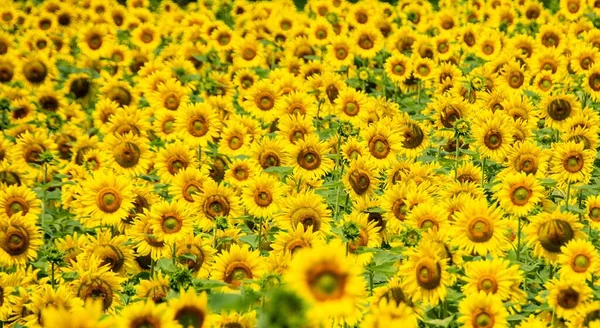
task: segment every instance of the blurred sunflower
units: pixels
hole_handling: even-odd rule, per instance
[[[265,264],[258,251],[251,251],[248,245],[239,246],[234,243],[229,250],[226,250],[216,257],[212,272],[212,279],[225,282],[229,285],[223,291],[237,291],[242,284],[247,285],[253,288],[257,287],[256,283],[252,282],[246,282],[246,280],[258,281],[264,273],[265,268]]]
[[[360,273],[359,267],[354,265],[345,255],[345,250],[341,243],[325,245],[303,250],[297,254],[290,264],[289,270],[284,276],[285,280],[294,291],[313,306],[308,314],[310,320],[314,322],[322,322],[329,319],[338,322],[344,322],[350,325],[355,325],[360,318],[365,294],[365,282]]]
[[[407,259],[399,268],[399,272],[403,279],[402,287],[413,301],[421,301],[425,304],[435,306],[446,299],[447,289],[450,283],[450,275],[447,271],[448,266],[447,259],[441,259],[435,250],[429,245],[423,244],[414,249],[410,249],[405,252]]]
[[[194,327],[199,328],[211,326],[209,311],[207,307],[207,298],[206,293],[197,294],[193,289],[182,291],[178,298],[173,298],[168,301],[168,307],[172,310],[173,318],[183,327]]]
[[[114,319],[115,327],[122,328],[142,327],[150,325],[152,326],[164,328],[176,328],[180,326],[174,318],[172,309],[168,307],[166,303],[156,304],[150,300],[149,300],[132,303],[123,308],[119,316]]]
[[[361,157],[350,162],[350,166],[344,174],[342,180],[348,194],[350,195],[351,199],[362,198],[367,198],[373,195],[378,187],[379,181],[377,177],[377,170],[373,161],[365,157]]]
[[[551,172],[553,177],[562,184],[581,183],[588,183],[591,176],[591,172],[594,160],[596,156],[594,156],[594,150],[586,149],[584,143],[571,142],[561,143],[554,143],[554,155],[551,162]]]
[[[43,236],[40,228],[36,225],[37,217],[33,214],[14,214],[0,224],[0,262],[3,266],[10,267],[14,265],[21,266],[25,266],[27,262],[32,260],[37,257],[37,251],[43,244]]]
[[[110,165],[115,172],[133,176],[147,173],[152,161],[151,158],[151,153],[148,146],[149,140],[145,138],[137,136],[132,133],[127,133],[122,135],[107,135],[103,141],[103,148],[108,154]]]
[[[241,199],[243,205],[248,213],[253,216],[267,219],[273,216],[279,209],[279,204],[284,194],[285,186],[274,176],[266,174],[261,174],[252,179],[245,187],[242,192]]]
[[[492,294],[487,294],[481,290],[479,293],[470,294],[459,303],[459,311],[461,315],[457,320],[462,323],[464,327],[474,328],[485,327],[507,327],[508,312],[504,307],[500,298]]]
[[[585,305],[590,298],[591,297],[592,289],[584,283],[585,281],[561,276],[558,280],[557,278],[551,280],[546,283],[546,288],[549,292],[547,299],[548,304],[555,311],[558,318],[570,319],[578,314],[578,313]]]
[[[211,180],[204,181],[202,193],[197,194],[192,196],[195,202],[195,207],[198,211],[198,216],[201,222],[201,226],[208,227],[212,227],[215,219],[219,217],[236,217],[239,213],[239,199],[232,188],[222,184],[218,184]]]
[[[282,200],[279,213],[276,214],[275,219],[278,226],[289,231],[294,230],[301,223],[305,231],[311,228],[313,232],[329,233],[330,228],[331,212],[327,207],[324,199],[312,191],[308,191],[291,195]]]
[[[524,230],[527,242],[534,247],[534,255],[541,258],[550,263],[555,263],[558,255],[562,254],[562,247],[572,240],[576,240],[585,236],[582,231],[583,225],[578,220],[576,215],[568,212],[562,212],[558,210],[551,213],[542,212],[530,218],[530,223],[526,226]]]

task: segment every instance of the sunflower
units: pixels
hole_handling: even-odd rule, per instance
[[[280,130],[275,133],[283,139],[289,141],[289,143],[294,144],[299,140],[303,140],[306,135],[314,134],[316,130],[313,125],[313,121],[311,117],[306,116],[292,115],[284,115],[279,119],[277,126]]]
[[[562,184],[581,183],[587,184],[590,180],[593,163],[595,159],[595,151],[590,149],[585,149],[584,143],[577,143],[572,141],[564,143],[555,144],[554,155],[551,162],[551,171],[554,178]]]
[[[580,239],[578,240],[571,240],[565,245],[561,247],[562,254],[558,255],[557,261],[560,265],[560,273],[561,277],[570,277],[575,279],[590,280],[595,272],[597,272],[600,267],[600,257],[592,242]]]
[[[168,302],[168,306],[172,313],[174,319],[178,322],[181,327],[193,327],[198,328],[207,327],[211,327],[211,323],[207,303],[207,297],[206,293],[196,293],[193,289],[181,291],[179,297],[170,299]]]
[[[219,217],[233,218],[238,216],[240,211],[239,204],[239,199],[235,194],[233,188],[215,182],[211,180],[204,181],[202,193],[192,196],[195,202],[195,207],[202,225],[207,228],[213,226],[213,221]]]
[[[382,49],[384,42],[384,38],[380,31],[375,27],[370,24],[366,24],[357,27],[352,33],[351,37],[353,42],[353,51],[359,56],[363,58],[370,59],[375,57],[378,52]]]
[[[559,255],[562,254],[562,247],[566,245],[569,241],[578,239],[584,236],[582,229],[583,225],[578,222],[577,216],[568,212],[561,212],[557,210],[551,213],[542,212],[530,218],[530,224],[526,226],[524,232],[528,243],[534,247],[534,255],[542,258],[548,262],[554,263]]]
[[[504,307],[500,298],[492,294],[488,294],[482,291],[478,293],[470,294],[459,303],[459,311],[461,315],[457,320],[459,322],[463,324],[463,327],[474,328],[495,327],[500,328],[504,328],[508,327],[508,312]]]
[[[262,120],[265,123],[270,123],[277,117],[277,113],[275,105],[281,96],[281,90],[275,85],[268,80],[259,80],[243,94],[244,100],[243,105],[244,109],[255,117]]]
[[[129,232],[130,239],[136,246],[136,253],[141,256],[150,256],[152,260],[156,261],[164,257],[168,257],[170,254],[169,249],[162,239],[156,238],[152,225],[149,221],[149,215],[139,215],[139,217],[133,221],[133,226]]]
[[[289,255],[292,257],[300,250],[304,248],[311,248],[315,245],[321,245],[325,243],[323,237],[319,234],[313,232],[311,226],[305,229],[303,224],[299,222],[294,230],[289,230],[286,232],[279,232],[275,237],[275,239],[271,246],[275,255]]]
[[[284,193],[285,189],[284,185],[275,176],[266,174],[261,174],[250,180],[243,190],[241,198],[244,207],[249,214],[255,217],[268,218],[273,216],[279,209],[279,204]]]
[[[570,278],[561,276],[560,279],[555,278],[547,282],[545,287],[549,292],[547,299],[548,305],[554,310],[556,315],[558,318],[571,319],[580,312],[590,298],[592,293],[592,288],[588,287],[584,280]]]
[[[244,154],[251,145],[251,142],[247,127],[242,124],[239,120],[230,120],[226,126],[225,125],[220,135],[219,147],[218,149],[219,153],[226,155],[230,157]]]
[[[501,259],[488,260],[469,262],[466,264],[465,275],[462,279],[466,282],[462,289],[464,294],[469,295],[483,292],[497,296],[500,300],[505,301],[511,298],[512,293],[511,286],[516,283],[520,284],[523,279],[522,274],[517,265],[511,265],[509,261]]]
[[[179,172],[184,170],[189,167],[195,167],[197,164],[196,160],[197,160],[195,152],[182,142],[174,142],[165,146],[165,149],[162,149],[158,152],[154,167],[157,171],[157,175],[162,179],[160,180],[170,184],[173,179]]]
[[[342,180],[347,192],[352,199],[367,197],[373,196],[378,186],[379,182],[376,176],[377,172],[375,165],[372,160],[365,157],[361,157],[350,162],[350,166],[344,174]]]
[[[353,65],[354,58],[354,54],[352,50],[351,40],[347,36],[343,35],[335,35],[337,36],[330,37],[326,45],[327,51],[323,59],[323,62],[332,67],[336,68],[349,67]]]
[[[598,148],[598,134],[595,128],[588,128],[580,126],[575,126],[577,127],[572,128],[561,135],[561,139],[565,142],[571,141],[584,144],[584,150],[590,149],[594,150],[594,149]]]
[[[129,238],[123,235],[112,236],[110,230],[105,230],[103,231],[99,231],[97,236],[89,238],[86,246],[84,249],[84,255],[88,258],[93,256],[98,257],[102,265],[106,264],[111,271],[122,276],[123,276],[134,271],[134,256],[133,249],[129,245]]]
[[[76,306],[69,310],[65,308],[51,306],[42,310],[40,322],[43,322],[43,327],[58,327],[58,326],[66,328],[111,328],[109,320],[101,320],[103,314],[101,302],[97,301],[85,303],[82,307]]]
[[[364,266],[371,262],[374,255],[372,252],[361,252],[363,248],[370,248],[379,247],[383,241],[380,233],[381,229],[377,221],[369,220],[369,214],[357,211],[353,211],[353,212],[343,217],[342,228],[347,225],[354,226],[358,229],[358,236],[352,240],[348,240],[348,251],[350,254],[354,254],[356,263],[362,266]]]
[[[83,306],[82,300],[74,296],[65,285],[60,285],[55,289],[50,285],[46,284],[44,285],[37,285],[32,288],[29,303],[25,305],[22,314],[22,319],[26,326],[33,327],[42,327],[42,312],[51,308],[58,309],[64,309],[68,311],[79,308]]]
[[[58,75],[58,71],[55,65],[54,59],[45,52],[41,52],[32,52],[24,58],[20,60],[18,72],[27,86],[32,87],[37,87],[49,85],[54,78]],[[5,71],[5,79],[7,77]],[[11,57],[6,58],[11,60]]]
[[[410,212],[407,216],[406,222],[408,226],[419,229],[426,230],[432,229],[437,230],[444,230],[450,227],[448,220],[448,213],[433,200],[425,203],[418,204],[411,208]]]
[[[41,202],[30,188],[22,185],[12,184],[5,188],[0,188],[0,219],[7,220],[11,217],[18,214],[23,216],[28,215],[33,215],[33,217],[37,217],[41,212]]]
[[[293,91],[281,97],[276,101],[274,110],[279,113],[276,117],[286,117],[288,116],[293,117],[298,116],[311,118],[316,116],[317,108],[316,104],[311,99],[305,92],[301,91]]]
[[[256,327],[258,323],[256,317],[256,311],[252,311],[242,314],[235,312],[228,313],[224,312],[220,315],[214,315],[214,322],[220,327],[230,327],[232,326],[240,328],[249,328]]]
[[[81,29],[79,33],[77,45],[83,55],[92,59],[98,59],[101,57],[105,56],[106,52],[111,45],[115,41],[110,29],[105,24],[91,24]]]
[[[6,267],[10,267],[14,265],[25,266],[28,261],[34,260],[37,256],[37,251],[43,243],[43,237],[40,228],[36,225],[37,219],[36,215],[30,213],[28,214],[14,214],[0,224],[0,262]]]
[[[335,106],[335,112],[340,120],[351,123],[354,126],[360,126],[367,120],[370,108],[370,104],[369,99],[366,94],[351,87],[347,87],[339,92],[334,102]]]
[[[214,261],[213,257],[216,251],[211,247],[208,241],[204,239],[199,235],[189,234],[186,238],[178,242],[175,255],[178,260],[179,265],[188,268],[197,278],[206,279],[210,275],[212,266]]]
[[[591,195],[586,198],[585,203],[585,215],[587,220],[589,220],[589,224],[594,228],[598,229],[600,222],[600,195],[596,196]]]
[[[553,128],[559,129],[563,128],[568,119],[576,115],[581,112],[581,104],[572,94],[562,94],[558,95],[547,95],[543,97],[540,103],[541,114],[541,118],[545,119],[546,125]]]
[[[195,221],[195,217],[186,203],[182,201],[174,202],[161,201],[153,205],[148,213],[142,214],[147,217],[147,220],[150,225],[149,229],[153,230],[153,235],[159,240],[163,241],[169,245],[172,245],[183,239],[192,231]]]
[[[172,179],[169,185],[169,192],[175,201],[186,201],[189,203],[194,203],[193,195],[202,193],[202,184],[206,181],[206,174],[208,173],[191,166],[180,169]]]
[[[515,144],[507,156],[507,161],[503,164],[507,167],[506,172],[509,174],[514,174],[520,172],[540,178],[544,178],[548,168],[548,162],[550,158],[550,152],[538,146],[533,142],[529,140],[523,141]]]
[[[307,180],[313,180],[318,179],[332,170],[334,166],[334,163],[332,159],[325,156],[327,152],[326,146],[324,142],[320,141],[318,136],[314,134],[309,135],[305,135],[303,139],[298,141],[293,145],[289,145],[287,148],[291,158],[290,161],[291,166],[293,166],[294,174],[298,174]]]
[[[136,293],[138,298],[142,300],[150,300],[156,303],[161,303],[166,301],[167,294],[170,290],[169,281],[169,276],[165,276],[160,272],[154,276],[153,276],[148,279],[140,279],[139,283],[136,287]]]
[[[155,25],[150,23],[143,23],[134,29],[131,34],[132,40],[131,40],[134,45],[141,50],[154,51],[161,42],[161,38],[160,33]]]
[[[529,73],[525,66],[520,64],[518,60],[512,60],[503,66],[500,75],[499,83],[499,88],[503,88],[510,92],[517,92],[528,86],[531,78]]]
[[[396,129],[392,128],[393,126],[391,119],[383,118],[378,121],[368,126],[368,128],[361,132],[361,137],[367,142],[370,156],[377,167],[378,168],[383,168],[393,163],[396,159],[396,155],[400,149],[403,141],[404,141],[403,136],[398,134]]]
[[[245,37],[237,39],[233,44],[233,51],[232,58],[234,67],[239,68],[258,67],[263,64],[265,57],[264,47],[261,42],[258,42],[256,34],[249,33]]]
[[[122,309],[118,317],[116,317],[114,321],[115,327],[124,328],[137,328],[150,327],[173,328],[181,327],[180,326],[173,316],[173,310],[164,303],[156,304],[150,300],[132,303]]]
[[[11,150],[12,154],[11,155],[13,163],[19,165],[33,169],[30,173],[34,177],[41,177],[42,171],[36,168],[43,164],[41,157],[43,153],[48,152],[52,153],[56,150],[56,146],[43,130],[38,130],[32,133],[27,130],[16,138],[16,146]]]
[[[487,30],[482,33],[477,37],[477,41],[472,43],[476,45],[475,51],[477,56],[484,59],[488,61],[494,60],[502,50],[502,46],[501,39],[497,32],[492,32],[491,30]],[[465,44],[469,40],[467,36],[464,36]]]
[[[103,141],[103,147],[109,156],[110,165],[116,172],[132,176],[146,174],[151,163],[151,154],[148,146],[149,140],[145,138],[137,136],[132,133],[127,133],[122,135],[107,135]]]
[[[434,306],[445,300],[447,293],[447,288],[450,283],[450,275],[447,271],[447,259],[441,259],[435,249],[429,245],[421,244],[417,249],[410,249],[405,252],[407,259],[400,267],[399,271],[403,279],[401,286],[413,301],[421,301],[425,304]]]
[[[312,322],[322,322],[328,319],[340,322],[344,322],[352,326],[356,324],[360,318],[366,286],[359,267],[353,264],[345,255],[345,249],[340,242],[327,245],[317,246],[311,249],[305,249],[298,253],[292,261],[288,270],[284,275],[284,279],[297,294],[313,306],[307,315]]]
[[[498,200],[500,204],[507,212],[517,216],[526,216],[535,206],[537,204],[543,200],[543,188],[534,176],[519,172],[521,173],[511,174],[504,177],[501,183],[494,187],[496,194],[495,196]]]
[[[265,268],[265,264],[258,251],[250,251],[249,246],[245,245],[240,246],[236,244],[232,244],[229,250],[224,250],[216,259],[212,269],[212,279],[225,282],[229,285],[224,291],[237,291],[242,284],[247,284],[254,289],[258,287],[255,282],[247,282],[243,280],[259,281],[264,273]]]
[[[134,107],[125,106],[124,108],[115,112],[110,118],[107,124],[104,124],[99,130],[105,134],[123,135],[129,133],[139,137],[149,137],[147,132],[150,128],[150,116],[148,112],[138,110]]]
[[[593,101],[600,101],[600,64],[595,64],[590,65],[592,66],[586,71],[583,87],[586,92]]]
[[[383,299],[378,303],[370,307],[369,311],[363,320],[360,326],[362,328],[373,328],[384,327],[401,326],[407,328],[418,328],[418,315],[407,305],[403,303],[399,304]]]
[[[283,199],[280,205],[280,211],[274,216],[278,226],[289,231],[294,230],[301,223],[305,231],[309,228],[314,232],[328,233],[330,229],[331,211],[327,208],[325,200],[320,196],[312,191],[307,191],[291,195]]]
[[[138,100],[138,96],[139,90],[133,88],[129,83],[124,80],[117,79],[112,77],[106,77],[106,81],[102,87],[100,88],[101,98],[106,98],[117,103],[119,107],[128,106],[136,107]]]
[[[497,162],[503,162],[510,149],[510,146],[512,142],[512,135],[511,126],[508,121],[508,116],[499,110],[494,113],[487,112],[481,116],[473,127],[473,134],[476,139],[475,143],[480,151],[483,157],[490,158]]]
[[[469,206],[465,206],[459,211],[455,212],[453,217],[455,222],[451,228],[451,233],[454,237],[452,241],[453,243],[469,252],[480,255],[486,255],[490,253],[493,255],[499,255],[504,253],[510,245],[506,236],[508,231],[507,222],[502,220],[502,210],[498,207],[492,206],[488,206],[486,200],[478,200],[472,202]]]
[[[172,111],[176,111],[181,107],[189,103],[188,89],[182,85],[179,81],[173,78],[169,78],[164,81],[157,84],[155,90],[144,93],[152,109],[155,111],[162,109]],[[158,73],[156,77],[160,76]]]
[[[76,197],[76,205],[72,208],[76,209],[75,214],[83,217],[82,222],[85,226],[92,227],[100,225],[117,225],[123,218],[127,217],[128,213],[133,207],[134,194],[133,193],[130,179],[122,175],[118,176],[110,170],[101,170],[93,173],[85,180],[81,184],[81,189]]]

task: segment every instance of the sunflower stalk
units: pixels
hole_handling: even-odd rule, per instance
[[[457,179],[458,175],[457,176],[459,164],[459,147],[460,137],[458,134],[455,139],[456,146],[455,151],[455,169],[454,176],[455,180]]]
[[[568,182],[567,186],[567,190],[565,198],[565,205],[566,211],[569,211],[569,200],[570,196],[571,182]]]
[[[521,237],[522,221],[522,217],[520,216],[518,216],[518,224],[517,239],[517,243],[516,258],[518,262],[520,262],[521,248]]]
[[[260,254],[261,252],[262,238],[262,234],[263,218],[261,215],[259,219],[258,232],[258,239],[257,248],[259,252]]]

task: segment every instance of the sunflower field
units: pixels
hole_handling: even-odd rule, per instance
[[[600,0],[449,0],[351,1],[344,0],[274,1],[82,0],[0,1],[0,327],[69,328],[236,328],[549,327],[600,327],[600,155]]]

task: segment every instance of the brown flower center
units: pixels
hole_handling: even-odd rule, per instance
[[[349,101],[344,104],[343,109],[344,113],[349,116],[354,116],[358,114],[360,109],[360,108],[357,102],[355,101]]]
[[[122,201],[121,195],[120,195],[119,191],[113,188],[109,187],[105,187],[98,192],[96,200],[96,203],[99,209],[106,213],[112,213],[116,212],[120,208]]]
[[[5,202],[9,205],[6,208],[6,213],[9,217],[20,212],[24,215],[28,213],[30,207],[27,201],[24,199],[20,197],[11,197]]]
[[[186,183],[182,189],[182,194],[184,199],[189,202],[194,202],[193,195],[201,193],[202,189],[202,184],[198,181],[192,181],[194,180],[186,182]]]
[[[188,164],[187,160],[180,155],[176,155],[167,159],[166,167],[167,167],[168,172],[172,175],[173,175],[177,174],[180,170],[185,169],[188,165]]]
[[[250,48],[247,48],[242,51],[242,58],[249,61],[255,58],[257,54],[255,50]]]
[[[267,207],[273,202],[273,198],[271,192],[267,190],[263,190],[257,189],[254,193],[254,200],[257,205],[261,207]]]
[[[422,258],[417,264],[415,270],[418,285],[423,288],[427,290],[432,290],[436,288],[440,285],[442,272],[441,271],[441,265],[431,258]]]
[[[243,280],[252,279],[253,275],[250,267],[244,262],[238,261],[234,261],[227,266],[225,273],[224,281],[229,284],[236,286],[234,287],[239,287],[243,281]]]
[[[297,159],[297,163],[303,168],[307,170],[315,170],[320,166],[321,160],[320,154],[316,150],[311,147],[303,149],[298,153]]]
[[[368,50],[373,48],[375,44],[375,42],[372,36],[365,34],[359,37],[358,43],[359,47],[365,50]]]
[[[361,196],[366,193],[369,189],[371,180],[368,173],[358,169],[353,171],[349,175],[349,182],[351,186],[355,193]]]
[[[26,62],[23,66],[23,73],[25,77],[29,82],[34,83],[40,83],[44,81],[48,73],[48,70],[46,66],[42,61],[38,60],[31,60],[33,61]]]
[[[10,226],[7,230],[4,236],[1,247],[5,252],[12,256],[17,256],[23,254],[28,250],[30,241],[29,235],[27,231],[21,227]]]
[[[230,206],[228,200],[224,196],[220,195],[209,195],[204,202],[203,208],[205,215],[211,218],[215,218],[221,216],[225,217],[229,215],[230,210]]]
[[[179,218],[177,214],[167,214],[162,217],[162,229],[165,233],[170,234],[176,233],[180,231],[183,227],[183,223],[181,218]]]
[[[370,153],[377,159],[382,159],[387,157],[391,150],[387,139],[383,136],[379,135],[375,135],[370,139],[368,144]]]
[[[307,273],[307,281],[312,295],[319,301],[324,301],[338,299],[342,297],[346,286],[347,279],[347,275],[338,273],[335,267],[330,264],[319,264],[321,265],[316,265]]]
[[[478,217],[479,218],[472,219],[469,223],[468,227],[467,236],[470,240],[476,243],[482,243],[486,242],[492,238],[494,230],[492,223],[486,218]]]
[[[297,226],[298,223],[301,223],[306,231],[311,227],[313,232],[316,232],[320,230],[321,222],[319,214],[315,209],[310,208],[300,208],[293,212],[291,216],[291,220],[293,224],[293,226]]]
[[[589,87],[594,91],[600,91],[600,74],[598,73],[593,73],[589,76],[588,81]]]
[[[260,110],[267,111],[273,108],[275,103],[273,96],[269,93],[267,92],[263,92],[258,95],[255,99],[255,103],[256,105]]]
[[[87,41],[88,46],[93,50],[97,50],[101,47],[103,43],[102,36],[97,34],[92,34]]]
[[[523,186],[513,187],[512,189],[510,197],[513,204],[519,206],[523,206],[528,203],[528,202],[532,195],[532,190],[527,187]]]
[[[108,283],[101,279],[94,279],[89,283],[81,286],[78,292],[78,296],[84,301],[89,298],[92,300],[100,300],[103,306],[103,310],[107,310],[111,305],[113,301],[113,291]]]
[[[584,160],[582,155],[578,152],[570,152],[564,157],[563,162],[563,167],[567,172],[571,173],[575,173],[580,172],[583,168],[584,164]]]
[[[424,135],[422,129],[418,125],[413,123],[409,123],[404,131],[404,139],[402,143],[402,147],[409,149],[414,149],[420,146],[424,139]]]
[[[540,244],[546,251],[554,253],[559,253],[561,252],[560,248],[570,241],[574,236],[574,231],[569,222],[559,219],[553,219],[543,223],[540,227],[538,231]]]
[[[484,143],[486,147],[492,150],[498,149],[502,144],[502,136],[500,132],[494,129],[492,129],[487,132],[484,138]]]
[[[591,265],[591,261],[590,260],[586,255],[582,254],[577,254],[573,259],[570,264],[571,267],[573,271],[580,273],[586,272]]]
[[[494,276],[483,275],[485,276],[480,277],[477,283],[477,286],[479,291],[483,291],[487,293],[496,293],[498,289],[498,284]]]
[[[406,219],[406,215],[408,211],[408,207],[402,199],[398,199],[393,203],[392,207],[392,211],[396,219],[400,221],[404,221]]]
[[[264,152],[263,152],[259,158],[260,164],[263,169],[274,166],[280,166],[280,159],[278,154],[272,151],[268,150]]]
[[[554,99],[548,106],[547,111],[550,118],[556,121],[560,121],[564,120],[569,117],[572,110],[571,104],[567,101],[563,99]],[[599,77],[599,91],[600,89],[600,75]]]
[[[579,299],[580,297],[579,293],[572,288],[573,287],[568,287],[567,289],[563,289],[559,291],[557,298],[557,301],[558,305],[565,309],[572,309],[576,307],[579,303]]]
[[[136,144],[132,142],[125,142],[124,144],[118,145],[115,151],[114,158],[118,165],[124,168],[130,168],[135,166],[138,164],[141,154],[140,148]]]
[[[178,309],[175,313],[174,317],[182,327],[189,327],[198,328],[203,327],[206,317],[206,313],[200,308],[196,306],[192,305],[187,305]]]
[[[477,309],[472,318],[472,326],[476,328],[490,328],[494,327],[495,323],[495,321],[494,316],[490,314],[483,309]]]

